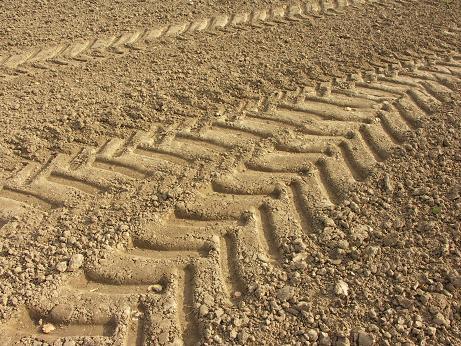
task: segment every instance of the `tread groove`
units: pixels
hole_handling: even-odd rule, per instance
[[[39,195],[34,193],[26,192],[10,187],[4,187],[0,192],[0,197],[4,198],[11,199],[18,202],[23,203],[34,206],[39,209],[47,211],[60,207],[57,205],[52,201],[48,200],[43,197]]]
[[[187,267],[179,271],[178,278],[178,292],[177,297],[179,309],[178,319],[182,328],[182,338],[185,346],[196,345],[200,338],[198,325],[195,317],[194,304],[194,269],[190,267]]]
[[[313,221],[311,213],[308,206],[304,203],[299,188],[299,182],[293,182],[290,186],[291,192],[293,199],[292,198],[294,209],[296,212],[300,225],[303,231],[307,234],[313,234]]]
[[[279,261],[281,257],[280,252],[274,238],[271,221],[270,214],[268,210],[264,207],[260,207],[256,213],[256,227],[259,232],[260,240],[261,245],[265,251],[265,252],[273,262]]]

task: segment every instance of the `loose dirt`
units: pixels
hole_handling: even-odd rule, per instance
[[[276,1],[236,2],[97,2],[73,4],[63,1],[59,6],[22,2],[19,9],[2,2],[0,38],[0,265],[0,345],[30,345],[456,345],[461,342],[460,195],[461,28],[461,4],[456,1],[314,1],[299,3]]]

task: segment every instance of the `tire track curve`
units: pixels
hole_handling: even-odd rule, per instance
[[[368,4],[383,6],[391,6],[402,5],[413,0],[350,0],[333,1],[327,0],[310,0],[298,3],[290,3],[286,5],[240,13],[230,14],[222,14],[189,22],[177,23],[151,28],[141,29],[105,37],[101,37],[45,47],[32,48],[21,53],[12,54],[4,53],[0,54],[0,81],[4,81],[21,75],[28,74],[41,70],[53,69],[62,66],[85,63],[97,59],[105,59],[111,56],[123,55],[133,50],[145,50],[152,41],[169,38],[174,39],[179,38],[186,39],[198,32],[205,32],[212,35],[284,24],[294,21],[309,20],[314,16],[331,15],[337,14],[347,7]]]
[[[177,127],[137,133],[127,140],[114,139],[97,149],[84,149],[73,158],[58,155],[43,166],[31,165],[2,187],[0,199],[11,215],[17,214],[18,204],[47,212],[87,195],[109,193],[112,185],[129,181],[141,182],[156,170],[178,175],[189,169],[184,179],[188,179],[207,162],[206,169],[230,171],[202,187],[193,199],[178,205],[173,210],[131,236],[130,246],[126,249],[110,253],[102,260],[71,276],[54,299],[28,308],[13,324],[12,338],[18,334],[37,340],[49,337],[55,340],[90,340],[104,344],[192,344],[200,340],[207,322],[208,306],[220,306],[223,311],[234,308],[245,294],[258,292],[258,284],[264,284],[264,273],[301,267],[307,252],[315,252],[316,244],[310,238],[320,221],[316,219],[316,210],[342,201],[353,186],[367,177],[377,162],[383,161],[405,140],[407,132],[415,129],[443,103],[449,100],[455,84],[461,81],[461,58],[458,54],[442,60],[434,51],[422,56],[410,51],[405,54],[375,57],[367,70],[289,91],[281,91],[268,96],[242,100],[237,109],[219,109],[214,119],[187,119]],[[40,318],[63,327],[51,336],[43,336],[37,332]],[[159,321],[169,320],[168,327]]]

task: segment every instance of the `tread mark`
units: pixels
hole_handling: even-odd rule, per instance
[[[179,309],[178,310],[178,317],[182,330],[182,339],[184,342],[185,346],[192,345],[196,345],[200,338],[199,330],[196,318],[194,317],[195,313],[194,308],[194,268],[190,267],[187,267],[178,271],[177,288],[177,297]]]
[[[307,234],[313,234],[313,225],[312,216],[311,212],[308,207],[303,201],[301,196],[301,192],[299,186],[299,182],[293,182],[290,186],[294,210],[296,210],[296,214],[300,225],[303,231]]]
[[[255,221],[259,236],[261,245],[265,252],[273,262],[281,260],[280,252],[276,243],[274,237],[273,227],[271,223],[271,219],[269,210],[263,205],[258,210],[255,214]]]
[[[148,250],[135,250],[121,257],[120,263],[124,263],[125,267],[119,266],[125,273],[129,273],[129,278],[121,276],[111,278],[117,282],[111,282],[102,268],[94,271],[89,274],[90,279],[104,283],[105,287],[98,292],[86,292],[87,304],[92,302],[90,297],[108,295],[108,302],[118,299],[122,301],[130,295],[120,293],[121,289],[115,293],[112,287],[106,287],[110,283],[117,285],[124,284],[123,293],[129,288],[135,296],[153,282],[153,275],[157,275],[159,281],[165,276],[166,268],[156,269],[156,273],[148,273],[150,279],[146,280],[142,275],[147,275],[141,271],[142,263],[153,263],[162,262],[165,267],[169,267],[174,264],[178,273],[175,280],[175,274],[171,275],[172,281],[178,292],[175,299],[180,302],[178,316],[185,341],[192,339],[194,342],[200,340],[200,335],[194,307],[195,300],[194,293],[198,285],[195,273],[200,270],[199,261],[203,259],[203,253],[181,249],[182,255],[175,251],[160,253],[159,249],[155,250],[150,245]],[[259,210],[253,218],[257,228],[261,229],[259,233],[261,248],[265,248],[271,257],[280,257],[279,250],[280,234],[286,230],[279,230],[272,213],[277,213],[277,209],[270,207],[272,202],[276,204],[278,200],[270,197],[265,189],[263,196],[255,195],[258,189],[252,187],[251,191],[243,189],[238,190],[245,192],[238,195],[230,192],[236,192],[235,187],[227,187],[223,184],[212,184],[213,188],[205,194],[206,199],[204,208],[200,205],[176,212],[178,217],[182,216],[188,220],[200,220],[196,222],[215,220],[217,224],[224,223],[229,219],[239,222],[242,218],[242,213],[251,208]],[[344,191],[348,191],[348,186],[353,183],[350,172],[343,169],[344,163],[339,155],[332,157],[311,157],[305,153],[292,153],[298,161],[287,169],[282,169],[283,173],[293,172],[289,177],[295,177],[297,173],[303,172],[306,168],[306,161],[314,161],[317,168],[313,173],[313,178],[319,182],[318,189],[334,203],[344,198]],[[424,107],[433,102],[430,95],[426,95],[422,86],[413,86],[405,89],[405,95],[398,94],[394,99],[394,104],[398,110],[399,106],[407,112],[417,112],[422,117],[427,114],[421,108],[416,106],[416,102],[420,102]],[[300,183],[294,182],[290,184],[293,207],[290,209],[296,211],[300,219],[300,223],[305,232],[309,232],[309,224],[312,223],[312,218],[309,214],[311,209],[308,204],[312,202],[316,203],[319,198],[316,196],[307,203]],[[376,140],[380,140],[387,133],[378,126],[373,125],[369,127],[363,128],[359,121],[342,122],[345,126],[337,132],[336,137],[346,129],[366,129],[368,137],[373,139],[368,147],[371,151],[375,150],[377,156],[387,152],[388,144],[375,144]],[[234,259],[238,251],[245,251],[238,246],[234,249],[227,245],[223,252],[223,237],[220,233],[220,254],[225,256],[220,261],[222,268],[223,276],[228,278],[235,275],[231,271],[235,268],[236,276],[239,276],[237,264],[230,264],[230,253]],[[121,152],[119,146],[127,146],[124,141],[119,140],[112,142],[113,146],[107,150],[103,148],[104,156],[113,159],[111,155]],[[33,184],[48,171],[46,164],[32,179],[24,179]],[[410,122],[417,123],[415,114],[403,114],[399,111],[403,119],[410,119]],[[283,154],[276,150],[268,153],[277,159]],[[109,322],[114,317],[108,314],[105,318],[101,318],[98,322]],[[200,140],[191,135],[186,137],[196,145]],[[328,127],[322,127],[318,124],[318,132],[325,132]],[[281,97],[282,102],[288,103],[286,94]],[[259,180],[262,172],[253,171]],[[130,256],[134,257],[136,261],[125,261]],[[80,322],[79,316],[74,316],[74,322]],[[231,233],[226,233],[232,246]],[[228,279],[227,282],[236,283],[237,279]],[[286,183],[286,177],[280,179],[281,183]],[[222,203],[229,208],[218,208]],[[378,85],[388,85],[378,80]],[[210,213],[210,205],[215,208]],[[139,305],[136,299],[134,307]],[[74,286],[71,290],[78,291]],[[218,146],[222,151],[224,146]],[[243,165],[248,165],[248,162],[243,162]],[[223,192],[219,195],[216,190]],[[68,300],[66,296],[60,298]],[[229,274],[225,273],[228,267]],[[340,103],[343,105],[352,103]],[[243,241],[239,238],[239,244]],[[322,120],[316,122],[321,124]],[[359,122],[359,127],[355,127]],[[234,211],[239,208],[239,212]],[[240,233],[236,237],[241,237]],[[223,262],[227,262],[225,267]],[[144,256],[135,256],[140,254]],[[251,159],[255,159],[254,155]],[[101,323],[97,325],[105,325]]]
[[[110,55],[125,54],[128,48],[136,48],[154,40],[164,37],[172,37],[185,38],[195,31],[206,31],[215,35],[220,31],[228,31],[232,33],[232,29],[242,28],[249,29],[257,23],[272,24],[278,23],[284,24],[290,21],[309,20],[307,14],[325,13],[326,7],[322,0],[320,6],[312,5],[307,12],[308,5],[300,6],[296,4],[237,14],[216,16],[184,23],[174,23],[161,27],[135,31],[83,41],[76,41],[67,45],[55,45],[48,47],[29,49],[22,53],[10,55],[0,61],[0,67],[16,70],[21,67],[39,62],[54,62],[58,65],[67,65],[66,59],[71,59],[76,62],[87,62],[91,56],[95,58],[104,58]],[[332,7],[337,9],[347,7],[349,3],[345,2]],[[15,73],[8,73],[5,78],[15,77]]]
[[[31,205],[40,209],[48,211],[56,208],[60,206],[55,203],[44,198],[38,194],[27,192],[22,191],[18,189],[7,187],[4,186],[0,193],[0,197],[11,199],[15,201]]]
[[[227,294],[233,301],[238,300],[239,296],[236,296],[236,292],[245,293],[244,285],[241,280],[236,268],[237,268],[236,260],[237,256],[237,252],[235,246],[235,242],[229,234],[227,234],[222,237],[220,243],[221,251],[221,266],[224,278],[227,288]]]
[[[87,193],[91,195],[94,195],[104,190],[99,186],[88,182],[84,182],[81,180],[56,172],[52,172],[48,177],[47,180],[54,182],[58,184],[65,185]]]

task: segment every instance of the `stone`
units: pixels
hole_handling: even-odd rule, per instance
[[[69,271],[73,271],[77,270],[82,267],[84,260],[84,256],[81,254],[73,254],[69,261],[69,265],[68,269]]]
[[[447,327],[450,325],[450,321],[447,319],[445,317],[442,313],[438,312],[439,313],[436,313],[433,319],[433,322],[437,325],[443,325]]]
[[[242,294],[240,291],[235,291],[233,294],[234,298],[238,299],[241,298]]]
[[[394,190],[392,182],[388,174],[386,174],[383,179],[383,186],[386,192],[392,192]]]
[[[276,295],[278,299],[284,301],[288,300],[293,297],[294,293],[293,288],[289,286],[284,286],[284,287],[278,290],[277,291]]]
[[[455,276],[450,277],[450,281],[455,288],[461,288],[461,276],[457,276],[453,275]]]
[[[348,296],[348,290],[349,288],[347,283],[342,280],[340,280],[336,283],[335,288],[335,294],[341,296]]]
[[[244,331],[239,332],[238,336],[238,340],[242,343],[246,343],[247,339],[248,341],[249,335],[246,331],[242,330]]]
[[[218,318],[222,316],[224,314],[224,310],[221,308],[217,308],[215,311],[216,318],[217,316]]]
[[[350,343],[349,338],[343,335],[338,335],[334,344],[336,346],[350,346]]]
[[[163,286],[159,284],[156,284],[149,286],[149,290],[154,292],[159,293],[163,291]]]
[[[50,316],[55,320],[63,321],[67,323],[69,322],[74,312],[74,307],[73,309],[72,305],[67,304],[63,303],[62,304],[58,304],[54,306],[52,310],[50,312]]]
[[[199,309],[199,312],[200,316],[204,316],[208,314],[209,310],[208,306],[204,304],[202,304]]]
[[[363,331],[360,331],[358,334],[358,338],[357,340],[358,346],[372,346],[374,342],[374,340],[373,335],[367,333]]]
[[[166,331],[161,333],[160,333],[158,337],[158,340],[159,344],[164,345],[168,342],[169,337],[169,333]]]
[[[63,345],[64,346],[76,346],[76,345],[75,341],[74,341],[68,340],[70,341],[65,341]]]
[[[331,339],[328,333],[324,332],[320,332],[319,337],[319,343],[317,343],[321,346],[330,346],[331,344]]]
[[[381,248],[378,246],[368,246],[365,251],[365,254],[367,259],[371,259],[378,255],[381,252]]]
[[[318,331],[315,329],[309,329],[307,332],[308,340],[312,342],[317,341],[318,337]]]
[[[67,269],[67,264],[64,260],[63,262],[59,262],[56,266],[56,268],[60,273],[61,271],[61,273],[66,271]]]
[[[326,217],[325,217],[323,221],[325,227],[336,227],[336,223],[335,222],[332,218]]]
[[[354,227],[353,227],[351,231],[351,238],[360,243],[363,243],[368,237],[368,227],[365,225],[358,225]]]
[[[41,329],[44,334],[48,334],[54,332],[52,331],[56,330],[56,328],[53,324],[49,323],[47,323],[42,325]]]
[[[434,327],[430,327],[432,326],[428,327],[426,331],[429,336],[435,336],[436,332],[436,328]]]

